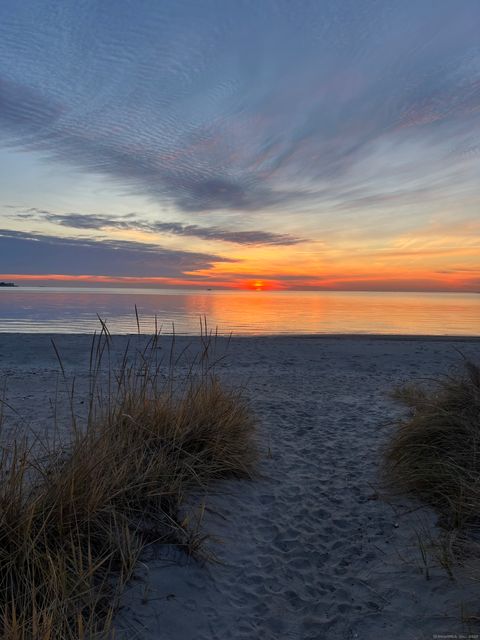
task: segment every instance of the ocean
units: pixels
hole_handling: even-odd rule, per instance
[[[111,333],[118,334],[136,333],[137,329],[135,306],[137,306],[142,333],[154,332],[156,315],[157,326],[164,332],[192,335],[200,333],[200,320],[206,318],[209,328],[222,334],[245,335],[298,334],[398,334],[479,336],[480,332],[480,294],[434,293],[360,292],[327,292],[207,291],[116,288],[19,287],[15,288],[0,288],[0,332],[53,333],[90,333],[100,328],[99,317],[106,322]]]

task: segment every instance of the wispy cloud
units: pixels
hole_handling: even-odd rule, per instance
[[[422,166],[422,187],[429,187],[432,175],[445,158],[472,152],[472,132],[480,132],[480,62],[475,25],[480,17],[478,2],[438,3],[433,13],[428,2],[377,5],[373,0],[357,3],[322,2],[301,4],[293,19],[290,5],[279,0],[255,6],[211,0],[200,9],[197,2],[182,1],[167,14],[148,4],[139,13],[115,7],[114,22],[100,9],[95,24],[84,28],[77,18],[83,11],[71,2],[63,13],[43,9],[54,30],[70,34],[68,49],[53,40],[49,31],[27,29],[30,19],[28,11],[8,26],[0,26],[0,53],[10,72],[1,79],[0,124],[8,143],[22,149],[36,149],[53,160],[109,177],[134,193],[140,193],[190,213],[220,210],[260,212],[271,207],[289,211],[292,207],[313,206],[320,199],[330,197],[361,183],[368,197],[398,191],[400,178],[408,190],[419,177],[414,157],[398,176],[395,141],[406,140],[432,148],[428,166]],[[384,174],[381,181],[364,168],[380,147]]]
[[[156,222],[152,223],[139,220],[137,214],[132,214],[127,217],[112,217],[71,212],[63,213],[56,213],[37,208],[31,208],[26,211],[16,211],[16,217],[26,219],[44,220],[70,228],[88,230],[117,229],[124,230],[138,230],[182,236],[197,237],[204,240],[221,241],[242,245],[266,245],[283,246],[299,244],[304,241],[289,234],[282,234],[260,230],[230,230],[214,226],[208,227],[192,224],[188,224],[177,222]]]

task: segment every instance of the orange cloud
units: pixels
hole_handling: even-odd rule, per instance
[[[92,285],[101,284],[112,285],[110,284],[135,286],[136,285],[149,286],[201,288],[205,288],[210,286],[209,281],[184,278],[158,277],[117,277],[98,275],[99,276],[83,275],[57,274],[0,274],[0,280],[7,281],[21,282],[26,284],[30,283],[58,283],[65,284],[67,283]],[[215,279],[215,286],[225,288],[234,288],[230,280],[225,280]]]
[[[480,224],[470,220],[452,225],[450,221],[444,225],[435,223],[376,244],[375,240],[354,242],[351,238],[307,242],[299,246],[287,246],[237,247],[229,256],[233,261],[213,262],[211,266],[187,271],[176,277],[120,277],[100,275],[40,274],[2,274],[0,279],[26,283],[67,283],[78,284],[159,287],[176,287],[200,289],[215,288],[264,291],[295,290],[342,290],[443,291],[480,292]]]

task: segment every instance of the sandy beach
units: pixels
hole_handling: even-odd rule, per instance
[[[401,382],[431,378],[450,371],[462,361],[459,352],[479,362],[480,339],[353,336],[237,338],[219,341],[219,353],[227,352],[217,371],[228,385],[243,385],[259,421],[259,439],[262,455],[258,479],[251,481],[229,481],[218,485],[216,494],[195,497],[199,504],[206,499],[202,529],[213,536],[208,545],[218,562],[197,563],[170,546],[150,550],[125,593],[116,626],[129,638],[173,640],[253,640],[417,639],[480,631],[461,622],[462,613],[478,614],[479,586],[472,580],[471,567],[456,568],[454,581],[432,561],[427,577],[416,535],[427,526],[435,533],[435,515],[407,500],[385,501],[379,496],[378,469],[382,449],[401,410],[389,397],[389,391]],[[27,428],[42,435],[56,408],[59,427],[69,411],[57,360],[48,335],[0,334],[0,381],[6,384],[4,438],[11,430]],[[81,416],[86,392],[90,337],[65,335],[54,337],[68,377],[76,381],[75,409]],[[179,337],[176,342],[178,351],[195,340]],[[122,336],[113,341],[119,354],[128,338]]]

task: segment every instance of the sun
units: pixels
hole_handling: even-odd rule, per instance
[[[244,289],[252,291],[266,292],[274,290],[280,290],[284,288],[279,282],[269,280],[259,279],[255,279],[253,280],[244,281],[237,284],[238,288]]]
[[[258,291],[263,291],[265,287],[265,283],[261,280],[256,280],[252,282],[251,287],[253,290]]]

